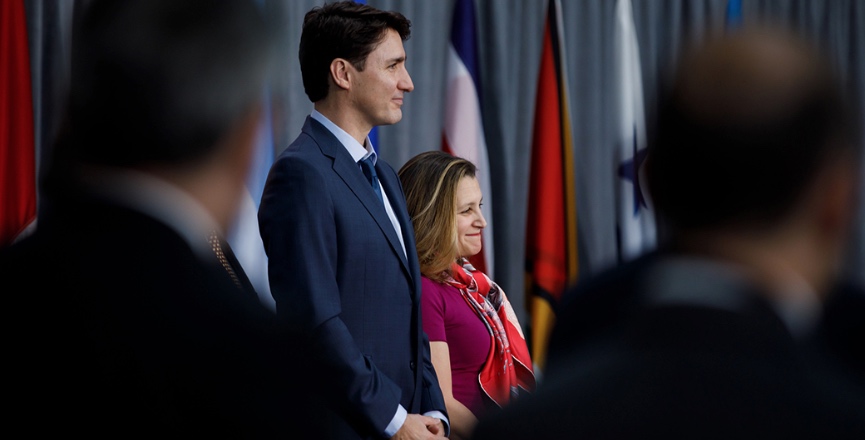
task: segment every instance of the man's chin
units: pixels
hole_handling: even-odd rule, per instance
[[[377,125],[392,125],[397,123],[401,121],[403,115],[401,110],[396,110],[388,115],[383,122]]]

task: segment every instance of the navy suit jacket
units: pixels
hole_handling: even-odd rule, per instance
[[[420,275],[413,231],[399,180],[393,168],[380,159],[376,165],[376,171],[399,221],[407,252],[402,247],[387,213],[346,148],[321,124],[308,116],[299,136],[276,160],[267,179],[259,211],[260,230],[269,261],[270,286],[276,303],[278,316],[307,341],[311,358],[310,371],[321,381],[326,403],[340,417],[329,416],[321,425],[322,432],[337,438],[372,438],[382,435],[400,404],[411,414],[437,410],[446,415],[444,401],[430,359],[428,340],[421,327],[420,304]]]

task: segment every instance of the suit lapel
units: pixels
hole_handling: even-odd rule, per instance
[[[377,165],[376,168],[381,184],[389,199],[398,221],[406,248],[406,252],[402,261],[410,277],[413,278],[412,274],[419,273],[419,267],[416,256],[416,246],[414,236],[413,226],[408,215],[407,209],[399,180],[395,173],[391,171],[390,167],[387,168]]]
[[[386,238],[392,249],[400,260],[404,268],[411,279],[405,253],[402,248],[398,237],[383,205],[379,201],[357,164],[345,148],[332,133],[319,123],[308,116],[303,130],[318,141],[319,146],[324,154],[333,159],[333,169],[351,191],[360,201],[375,221]],[[383,178],[378,165],[376,169],[383,186],[389,198],[394,198],[391,183],[385,184],[389,179]],[[403,220],[397,216],[402,225]]]

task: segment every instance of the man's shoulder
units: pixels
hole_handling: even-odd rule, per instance
[[[581,279],[578,284],[565,291],[558,310],[559,314],[582,313],[587,311],[587,305],[600,305],[612,307],[619,307],[638,302],[641,282],[664,257],[660,252],[653,252],[644,255],[634,260],[605,269],[595,274],[588,275]]]
[[[321,139],[317,139],[309,133],[305,131],[299,134],[286,148],[277,155],[274,161],[273,168],[277,170],[287,170],[295,174],[320,168],[327,168],[331,167],[333,162],[323,150]]]
[[[316,155],[320,155],[321,152],[318,146],[320,139],[318,139],[309,132],[303,131],[278,155],[278,159],[286,157],[299,157]]]
[[[324,163],[330,163],[336,157],[340,155],[340,150],[346,150],[340,141],[322,125],[316,121],[309,118],[301,131],[294,139],[277,157],[276,161],[296,161],[307,162],[311,164]]]
[[[556,310],[557,322],[551,336],[549,351],[550,363],[555,363],[558,357],[566,355],[577,346],[581,346],[590,340],[615,328],[634,314],[641,304],[641,283],[664,256],[659,252],[651,252],[629,262],[624,263],[585,277],[576,285],[565,292]]]

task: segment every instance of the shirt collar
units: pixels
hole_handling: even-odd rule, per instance
[[[371,155],[374,166],[377,161],[377,156],[368,137],[365,140],[364,145],[362,145],[353,137],[318,111],[313,109],[310,115],[311,118],[317,121],[327,128],[340,142],[346,149],[352,157],[355,162],[357,162]]]

